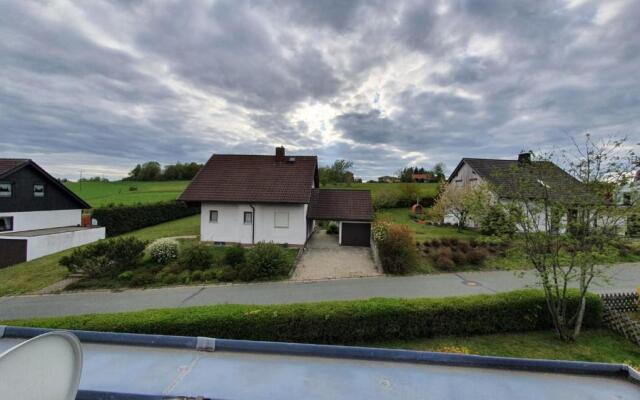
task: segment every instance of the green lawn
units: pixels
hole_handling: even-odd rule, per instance
[[[386,191],[394,191],[401,192],[410,187],[417,187],[422,197],[433,197],[437,194],[438,188],[438,183],[349,183],[351,184],[336,183],[330,184],[322,185],[322,188],[333,188],[356,189],[369,190],[372,192],[372,196],[375,197],[379,192]]]
[[[607,330],[591,330],[583,332],[575,343],[565,343],[557,339],[552,332],[536,332],[501,334],[485,335],[469,337],[445,337],[426,339],[402,340],[368,344],[377,347],[409,349],[413,350],[447,352],[470,354],[527,358],[534,358],[630,364],[636,368],[640,368],[640,347],[621,336]]]
[[[128,181],[118,181],[114,182],[68,182],[64,184],[93,207],[99,207],[111,204],[123,204],[127,205],[139,203],[151,203],[164,201],[175,200],[188,185],[189,181],[144,182]],[[130,188],[137,188],[137,190],[130,190]]]
[[[478,232],[470,230],[464,230],[459,232],[455,227],[443,226],[444,227],[424,224],[419,224],[410,218],[410,210],[407,208],[396,208],[378,211],[377,216],[383,218],[388,218],[395,223],[406,225],[414,235],[414,240],[422,242],[428,239],[442,238],[445,237],[450,238],[469,239],[481,236]]]
[[[58,260],[63,256],[70,253],[72,249],[53,254],[31,261],[0,269],[0,296],[14,295],[32,293],[63,279],[68,273],[66,268],[59,265]],[[199,214],[189,217],[168,222],[129,233],[126,235],[135,235],[142,239],[151,241],[162,237],[175,236],[199,235]]]

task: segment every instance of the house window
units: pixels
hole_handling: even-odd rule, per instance
[[[210,222],[213,223],[217,223],[218,221],[218,210],[210,210],[209,217],[210,215]]]
[[[13,230],[13,217],[0,217],[0,232],[5,231],[9,231]]]
[[[43,184],[34,184],[33,189],[33,193],[34,197],[44,197],[45,193],[45,189]]]
[[[244,216],[243,220],[244,224],[252,224],[253,222],[253,213],[251,212],[244,212]]]
[[[12,195],[12,184],[10,183],[0,183],[0,197],[11,197]]]
[[[287,212],[275,212],[275,219],[274,224],[275,228],[288,228],[289,226],[289,213]]]

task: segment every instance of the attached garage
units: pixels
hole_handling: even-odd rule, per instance
[[[9,266],[23,262],[27,260],[27,240],[23,239],[0,239],[0,255],[3,255],[0,258],[0,268]]]
[[[371,223],[367,222],[344,222],[340,222],[339,244],[347,246],[370,246],[371,230]]]
[[[370,192],[366,190],[324,189],[314,189],[308,211],[308,219],[315,220],[335,221],[339,223],[340,230],[339,239],[340,245],[351,246],[370,246],[371,230],[371,222],[373,219],[373,211]]]

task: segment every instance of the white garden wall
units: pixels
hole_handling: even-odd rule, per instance
[[[27,240],[27,261],[29,261],[46,255],[56,253],[71,248],[94,242],[105,238],[105,227],[96,228],[75,230],[74,231],[31,237],[25,237]]]

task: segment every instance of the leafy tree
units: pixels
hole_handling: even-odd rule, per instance
[[[401,182],[405,182],[405,183],[409,182],[413,182],[413,180],[414,168],[409,166],[410,167],[405,167],[398,171],[398,178],[399,178]]]
[[[330,183],[348,183],[353,176],[349,170],[353,167],[353,162],[347,160],[341,159],[336,161],[330,166],[319,167],[319,173],[320,183],[323,185]]]
[[[440,162],[436,164],[435,165],[433,169],[433,175],[436,182],[440,182],[445,180],[446,179],[444,169],[445,171],[445,167],[444,163]]]
[[[453,184],[446,184],[438,197],[434,206],[431,211],[431,215],[441,220],[448,215],[453,216],[457,221],[457,227],[459,231],[466,227],[469,220],[479,221],[479,216],[484,215],[491,203],[491,192],[486,184],[470,185],[464,185],[460,186]]]
[[[519,211],[512,214],[521,233],[520,247],[535,270],[545,295],[547,306],[557,334],[564,341],[574,341],[580,333],[585,312],[587,291],[595,277],[604,276],[607,255],[615,249],[621,238],[616,234],[630,213],[637,212],[637,205],[618,208],[612,200],[612,194],[626,180],[634,166],[630,162],[636,155],[624,145],[625,140],[613,139],[595,141],[587,134],[583,143],[574,142],[574,150],[563,152],[558,156],[553,154],[540,156],[541,161],[556,159],[581,183],[570,187],[553,188],[545,179],[553,173],[550,169],[553,164],[546,162],[533,162],[526,165],[526,169],[511,174],[515,209]],[[570,286],[578,287],[578,306],[572,306]],[[531,193],[535,190],[538,195],[533,199]]]

